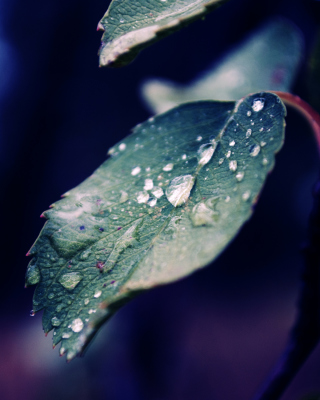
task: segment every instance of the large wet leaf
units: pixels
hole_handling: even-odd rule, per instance
[[[133,0],[113,0],[104,16],[98,24],[98,29],[105,31],[102,37],[102,44],[99,52],[100,56],[100,66],[122,66],[127,64],[132,61],[143,48],[183,27],[206,14],[227,0]]]
[[[303,41],[301,33],[297,27],[287,20],[280,18],[269,22],[251,35],[241,44],[224,57],[224,59],[191,83],[186,85],[181,85],[161,79],[154,79],[145,82],[142,87],[142,95],[149,109],[154,113],[163,112],[183,102],[209,99],[230,100],[240,98],[248,93],[252,93],[264,90],[281,91],[285,92],[290,91],[303,55]]]
[[[39,237],[29,252],[33,257],[28,267],[26,285],[38,284],[34,296],[34,313],[44,308],[43,325],[46,332],[54,329],[54,343],[62,342],[61,353],[67,353],[68,360],[79,354],[102,323],[107,319],[124,303],[141,291],[179,279],[208,264],[225,248],[251,214],[267,175],[274,165],[274,155],[283,144],[285,107],[277,96],[268,92],[249,96],[237,102],[222,102],[208,101],[185,104],[135,127],[134,133],[110,150],[111,157],[84,182],[69,192],[48,211],[43,214],[48,219]]]

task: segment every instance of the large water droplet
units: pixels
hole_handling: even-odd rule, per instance
[[[121,143],[119,146],[119,150],[122,151],[124,151],[126,148],[126,144],[125,143]]]
[[[194,226],[209,225],[214,225],[217,221],[219,217],[219,213],[210,208],[209,207],[208,200],[205,204],[205,202],[201,202],[197,204],[194,206],[190,215],[190,218]],[[217,199],[213,199],[213,202],[215,203]],[[210,204],[213,206],[214,204]]]
[[[212,157],[217,146],[217,144],[213,139],[212,143],[213,144],[209,143],[201,145],[197,153],[198,162],[200,166],[206,165],[210,160]]]
[[[264,108],[265,100],[264,98],[257,98],[253,100],[252,107],[253,111],[257,112],[262,110]]]
[[[184,175],[175,178],[171,181],[169,186],[166,190],[166,195],[168,200],[172,205],[176,207],[181,205],[186,202],[189,197],[192,188],[194,184],[195,178],[191,175]]]
[[[73,272],[62,275],[59,279],[60,284],[67,289],[74,289],[78,284],[81,281],[82,277],[80,273],[78,272]]]
[[[140,203],[145,203],[147,202],[149,198],[149,194],[145,191],[141,191],[143,192],[138,192],[137,195],[137,202]]]
[[[256,144],[256,145],[251,146],[250,149],[250,155],[253,157],[257,156],[259,154],[260,150],[260,146]]]
[[[71,325],[71,329],[75,332],[80,332],[83,328],[83,323],[81,319],[79,318],[78,318],[74,320],[73,321]]]
[[[149,198],[149,199],[147,203],[150,207],[154,207],[155,206],[157,202],[157,198],[152,198],[153,197]]]

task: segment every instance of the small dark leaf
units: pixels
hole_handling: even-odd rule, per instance
[[[283,144],[285,107],[277,96],[268,92],[246,97],[237,102],[222,102],[208,101],[185,104],[137,126],[132,134],[109,151],[111,157],[86,180],[67,194],[44,214],[48,220],[30,252],[33,257],[27,270],[26,285],[38,284],[34,297],[34,312],[44,309],[43,325],[46,332],[54,329],[54,344],[62,341],[61,353],[67,353],[67,358],[71,359],[80,352],[104,321],[110,317],[120,306],[141,291],[179,279],[210,263],[233,238],[251,214],[267,175],[274,166],[274,155]]]
[[[193,21],[202,17],[209,12],[227,0],[134,0],[113,0],[110,5],[106,13],[99,23],[97,28],[105,31],[102,38],[102,44],[99,52],[100,56],[100,66],[122,66],[127,64],[133,60],[142,49],[162,38],[180,29]]]

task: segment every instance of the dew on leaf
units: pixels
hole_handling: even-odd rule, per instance
[[[61,322],[57,317],[53,317],[51,320],[52,325],[54,326],[58,326],[62,323]]]
[[[120,204],[125,202],[127,201],[129,196],[128,197],[128,193],[122,190],[120,191],[120,195],[121,193],[119,202]]]
[[[137,202],[140,203],[145,203],[147,202],[149,198],[149,194],[145,191],[142,191],[137,193]]]
[[[192,222],[194,226],[210,225],[214,225],[217,221],[219,214],[219,213],[208,207],[208,205],[204,202],[200,202],[194,206],[190,215],[189,215]]]
[[[119,150],[122,151],[124,151],[126,148],[126,144],[125,143],[121,143],[119,146]]]
[[[157,198],[161,198],[162,197],[164,193],[161,187],[155,186],[154,186],[152,190],[151,189],[151,193]]]
[[[231,150],[228,150],[226,154],[226,158],[229,158],[231,155]]]
[[[229,162],[229,169],[232,171],[236,171],[237,169],[237,161],[235,160],[233,160]]]
[[[171,163],[167,164],[164,168],[163,166],[163,171],[167,171],[165,172],[170,171],[173,169],[174,165],[173,163]]]
[[[197,136],[196,140],[199,141],[203,140],[202,139],[202,136]]]
[[[169,186],[166,190],[166,195],[168,200],[172,205],[176,207],[181,205],[186,202],[189,197],[192,188],[194,184],[195,178],[191,175],[183,175],[175,178],[171,181]]]
[[[250,129],[249,128],[246,132],[246,138],[249,138],[251,135],[252,134],[252,130]]]
[[[52,291],[50,294],[49,292],[48,299],[53,299],[55,295],[54,294]]]
[[[72,272],[62,275],[59,279],[59,281],[64,288],[69,289],[74,289],[78,284],[81,281],[82,277],[80,273],[78,272]]]
[[[259,154],[260,150],[260,146],[256,144],[257,145],[252,145],[250,148],[250,154],[252,157],[256,157]]]
[[[131,172],[131,175],[134,176],[138,175],[141,171],[141,169],[138,165],[137,167],[133,168]]]
[[[62,336],[63,339],[67,339],[71,337],[71,333],[63,333]]]
[[[157,198],[149,198],[149,199],[147,203],[150,207],[154,207],[155,206],[157,202]]]
[[[83,328],[83,323],[81,319],[80,318],[76,318],[76,319],[72,321],[71,328],[75,333],[80,332]]]
[[[235,146],[235,141],[233,140],[229,142],[229,146]]]
[[[144,191],[145,190],[151,190],[153,187],[153,180],[151,179],[145,179]]]
[[[97,298],[101,296],[102,292],[99,290],[95,292],[94,297]]]
[[[253,100],[252,107],[253,111],[258,112],[262,110],[264,108],[265,100],[264,98],[257,98]]]
[[[206,165],[210,160],[216,148],[217,144],[215,141],[214,144],[202,144],[198,150],[197,155],[199,165],[202,166]]]
[[[240,171],[242,172],[238,172],[236,175],[236,178],[239,182],[243,180],[244,176],[244,172]]]
[[[242,194],[242,199],[245,201],[247,201],[249,198],[251,194],[251,193],[249,190],[245,192]]]
[[[267,158],[263,158],[262,163],[263,165],[267,165],[268,163],[268,159]]]

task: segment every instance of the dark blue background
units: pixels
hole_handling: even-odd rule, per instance
[[[150,116],[139,100],[139,84],[147,77],[163,77],[185,83],[205,69],[247,33],[266,19],[276,15],[286,16],[301,28],[306,42],[306,56],[293,91],[307,100],[309,95],[306,88],[307,65],[319,20],[319,2],[310,0],[282,1],[231,0],[211,15],[147,49],[130,65],[121,69],[99,69],[97,53],[101,34],[96,32],[97,23],[107,9],[109,1],[55,0],[0,0],[0,93],[1,259],[0,396],[4,400],[28,399],[189,400],[245,400],[251,397],[280,354],[294,319],[302,260],[300,249],[306,235],[307,218],[311,207],[311,189],[317,175],[318,163],[316,148],[310,129],[304,120],[292,110],[288,111],[286,144],[278,157],[275,171],[269,178],[253,217],[230,246],[213,265],[177,283],[146,293],[121,310],[101,332],[84,357],[67,364],[50,347],[50,338],[44,338],[39,317],[29,318],[33,289],[23,289],[27,260],[25,256],[44,223],[38,216],[65,192],[78,184],[105,160],[107,149],[127,135],[132,127]],[[318,347],[287,392],[284,400],[299,399],[304,394],[320,391],[320,351]]]

